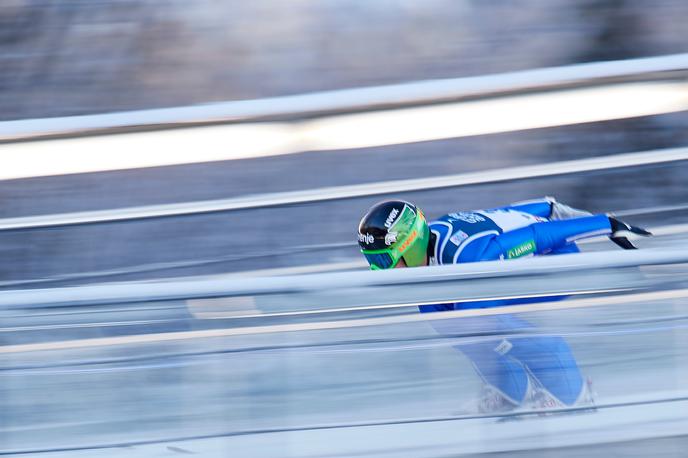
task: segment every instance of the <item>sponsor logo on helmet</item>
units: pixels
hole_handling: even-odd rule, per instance
[[[374,237],[370,234],[368,233],[364,234],[360,233],[359,232],[358,237],[359,242],[363,243],[370,244],[374,243]]]
[[[415,239],[416,238],[418,234],[417,230],[414,229],[410,234],[406,240],[398,247],[398,252],[403,253]]]
[[[389,246],[397,241],[398,233],[399,232],[389,231],[385,236],[385,244]]]
[[[485,218],[479,214],[466,212],[459,212],[457,213],[452,213],[448,215],[450,219],[459,220],[463,221],[467,223],[471,223],[471,224],[485,221]]]
[[[384,225],[387,229],[391,228],[395,220],[395,219],[399,214],[399,210],[395,208],[393,208],[386,220]]]

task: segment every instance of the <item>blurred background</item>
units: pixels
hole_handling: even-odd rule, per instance
[[[79,130],[94,115],[125,112],[118,119],[135,119],[137,110],[198,106],[195,122],[221,126],[244,121],[211,115],[217,103],[243,101],[287,108],[305,94],[383,86],[412,82],[474,77],[479,85],[487,76],[552,67],[688,53],[688,2],[681,0],[481,0],[251,0],[1,0],[0,5],[0,161],[27,145],[43,147],[46,163],[68,153],[75,137],[89,158],[106,162],[116,155],[166,155],[156,142],[104,149],[109,129]],[[441,416],[461,411],[462,399],[445,412],[451,385],[473,392],[478,384],[465,360],[461,370],[453,368],[452,339],[427,348],[428,331],[397,323],[371,332],[346,330],[170,343],[83,350],[10,350],[0,376],[0,454],[74,450],[95,443],[110,445],[249,431],[395,418]],[[688,146],[688,105],[661,114],[358,148],[305,148],[291,153],[143,168],[0,179],[0,224],[18,218],[194,202],[355,185],[459,174]],[[355,241],[358,221],[368,207],[390,195],[367,196],[128,221],[0,230],[0,287],[3,291],[165,280],[181,277],[232,279],[231,275],[365,269]],[[670,162],[392,194],[418,204],[431,219],[453,211],[495,207],[546,195],[591,212],[627,212],[629,222],[651,228],[669,228],[640,248],[682,247],[688,220],[688,162]],[[624,316],[610,309],[595,318],[577,311],[528,317],[543,326],[565,326],[587,372],[596,376],[603,396],[678,389],[685,378],[684,300],[656,303],[656,319],[680,325],[650,326],[648,311],[639,306]],[[237,326],[234,322],[200,320],[185,301],[156,301],[124,307],[106,303],[91,311],[85,305],[3,310],[2,345]],[[286,439],[261,449],[247,438],[238,456],[324,456],[326,449],[305,451]],[[148,129],[158,136],[199,130],[164,121],[143,127],[132,121],[111,131],[129,139]],[[667,456],[680,456],[686,441],[625,444],[615,435],[619,453],[662,449]],[[261,128],[283,121],[289,127],[318,118],[317,112],[285,113],[257,120]],[[686,81],[686,66],[670,71],[639,73],[622,81]],[[639,360],[614,357],[640,347],[630,323],[640,323],[649,336]],[[15,136],[23,128],[51,136],[53,124],[68,128],[60,140]],[[445,450],[419,452],[412,443],[398,449],[395,456],[448,456]],[[506,106],[500,116],[528,117],[522,105]],[[184,146],[181,155],[194,159],[208,145]],[[174,456],[194,448],[170,446],[157,456]],[[605,242],[585,246],[585,251],[611,250],[615,247]],[[532,87],[503,93],[524,95],[543,91]],[[589,83],[565,79],[562,88],[575,88]],[[480,101],[492,95],[487,91],[461,99]],[[339,92],[325,92],[318,97],[336,102]],[[509,440],[513,424],[494,437]],[[414,128],[390,126],[390,136]],[[602,109],[604,102],[588,104],[590,114]],[[685,282],[685,267],[671,279]],[[483,453],[486,441],[466,452]],[[630,388],[620,393],[613,388],[623,381]],[[591,451],[573,448],[568,457]],[[382,107],[372,105],[361,110],[375,112]],[[423,392],[428,372],[432,387]],[[335,115],[361,111],[344,108]],[[428,102],[431,107],[454,99]]]
[[[596,61],[663,55],[687,51],[688,4],[679,0],[661,0],[650,4],[628,0],[552,1],[376,1],[340,0],[324,2],[224,1],[81,1],[9,0],[0,6],[0,107],[3,120],[79,115],[259,98],[432,79],[472,76]],[[686,145],[686,112],[663,115],[398,145],[145,169],[2,181],[0,215],[10,217],[201,200],[456,173]],[[190,267],[137,273],[135,277],[210,273],[326,262],[357,257],[354,229],[363,211],[381,196],[344,201],[127,223],[2,234],[0,245],[5,262],[0,265],[3,280],[39,279],[77,273],[122,270],[146,264],[199,261]],[[593,211],[611,211],[682,202],[688,198],[684,162],[650,167],[401,195],[416,202],[432,217],[459,209],[484,208],[544,195]],[[305,253],[291,253],[297,246],[350,242],[348,247]]]
[[[3,119],[49,117],[254,98],[427,79],[479,75],[604,60],[614,60],[686,52],[686,3],[678,0],[659,0],[650,4],[626,0],[540,1],[382,1],[336,0],[316,3],[300,0],[285,2],[267,1],[198,0],[193,5],[180,1],[86,1],[6,0],[2,6]]]

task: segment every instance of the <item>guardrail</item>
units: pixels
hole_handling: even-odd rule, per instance
[[[653,115],[688,110],[688,55],[601,63],[444,81],[433,81],[296,96],[290,98],[229,102],[218,112],[211,107],[172,108],[168,111],[138,112],[0,123],[0,156],[4,160],[0,169],[0,180],[208,162],[291,154],[307,151],[326,151],[381,146]],[[174,120],[190,117],[189,110],[197,117],[186,121]],[[18,140],[39,140],[53,137],[51,142]]]
[[[208,124],[293,119],[342,113],[405,107],[507,94],[548,91],[557,88],[575,87],[633,81],[684,78],[676,73],[688,70],[688,53],[626,60],[578,64],[564,67],[538,69],[483,76],[432,80],[374,87],[329,91],[310,94],[208,104],[193,106],[143,110],[93,115],[0,122],[0,141],[27,140],[47,136],[69,136],[101,132],[189,126]]]
[[[460,318],[617,306],[632,307],[688,299],[688,283],[685,279],[688,263],[688,246],[681,245],[669,250],[615,251],[446,266],[371,272],[357,272],[284,277],[242,278],[215,280],[177,279],[173,282],[119,284],[6,292],[0,293],[0,316],[5,324],[1,330],[9,344],[0,346],[0,354],[47,351],[289,332],[318,331],[404,324]],[[477,303],[465,309],[440,313],[418,314],[415,308],[420,305],[452,302]],[[488,308],[479,308],[484,301],[506,301],[519,298],[517,303],[491,303]]]
[[[234,198],[92,211],[10,218],[0,219],[0,231],[42,228],[136,220],[208,213],[222,212],[363,197],[387,194],[429,190],[453,187],[502,182],[539,177],[572,174],[590,171],[607,170],[688,160],[688,147],[612,155],[595,158],[556,162],[545,164],[497,169],[451,175],[414,179],[400,180],[313,189],[309,190],[251,195]]]
[[[372,273],[367,271],[357,272],[312,274],[283,277],[232,278],[199,280],[195,279],[128,284],[117,284],[0,292],[0,309],[7,311],[29,307],[54,307],[145,302],[202,298],[256,296],[272,310],[272,297],[281,314],[292,311],[337,309],[341,307],[410,306],[427,303],[503,299],[511,297],[542,296],[647,287],[651,286],[652,279],[644,280],[637,275],[637,266],[676,264],[688,262],[688,246],[680,245],[669,249],[649,249],[634,251],[617,251],[530,258],[507,262],[500,261],[443,266],[431,266],[421,269],[397,269]],[[594,275],[589,274],[593,270],[598,272]]]

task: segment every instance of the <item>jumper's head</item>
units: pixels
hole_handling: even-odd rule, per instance
[[[373,270],[395,268],[401,259],[408,268],[427,264],[427,249],[429,241],[429,229],[422,211],[414,205],[408,202],[397,200],[382,201],[375,205],[364,215],[359,224],[358,231],[358,241],[362,252]]]

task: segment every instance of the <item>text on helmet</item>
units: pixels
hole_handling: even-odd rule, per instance
[[[393,208],[389,214],[385,222],[384,226],[388,229],[393,225],[395,219],[398,215],[399,214],[399,210],[395,208]]]
[[[399,253],[403,253],[408,246],[414,241],[417,236],[417,230],[414,229],[410,234],[407,239],[403,242],[398,249]]]
[[[359,232],[358,237],[359,242],[363,243],[370,244],[374,243],[374,237],[370,234],[368,233],[364,234],[360,233]]]

